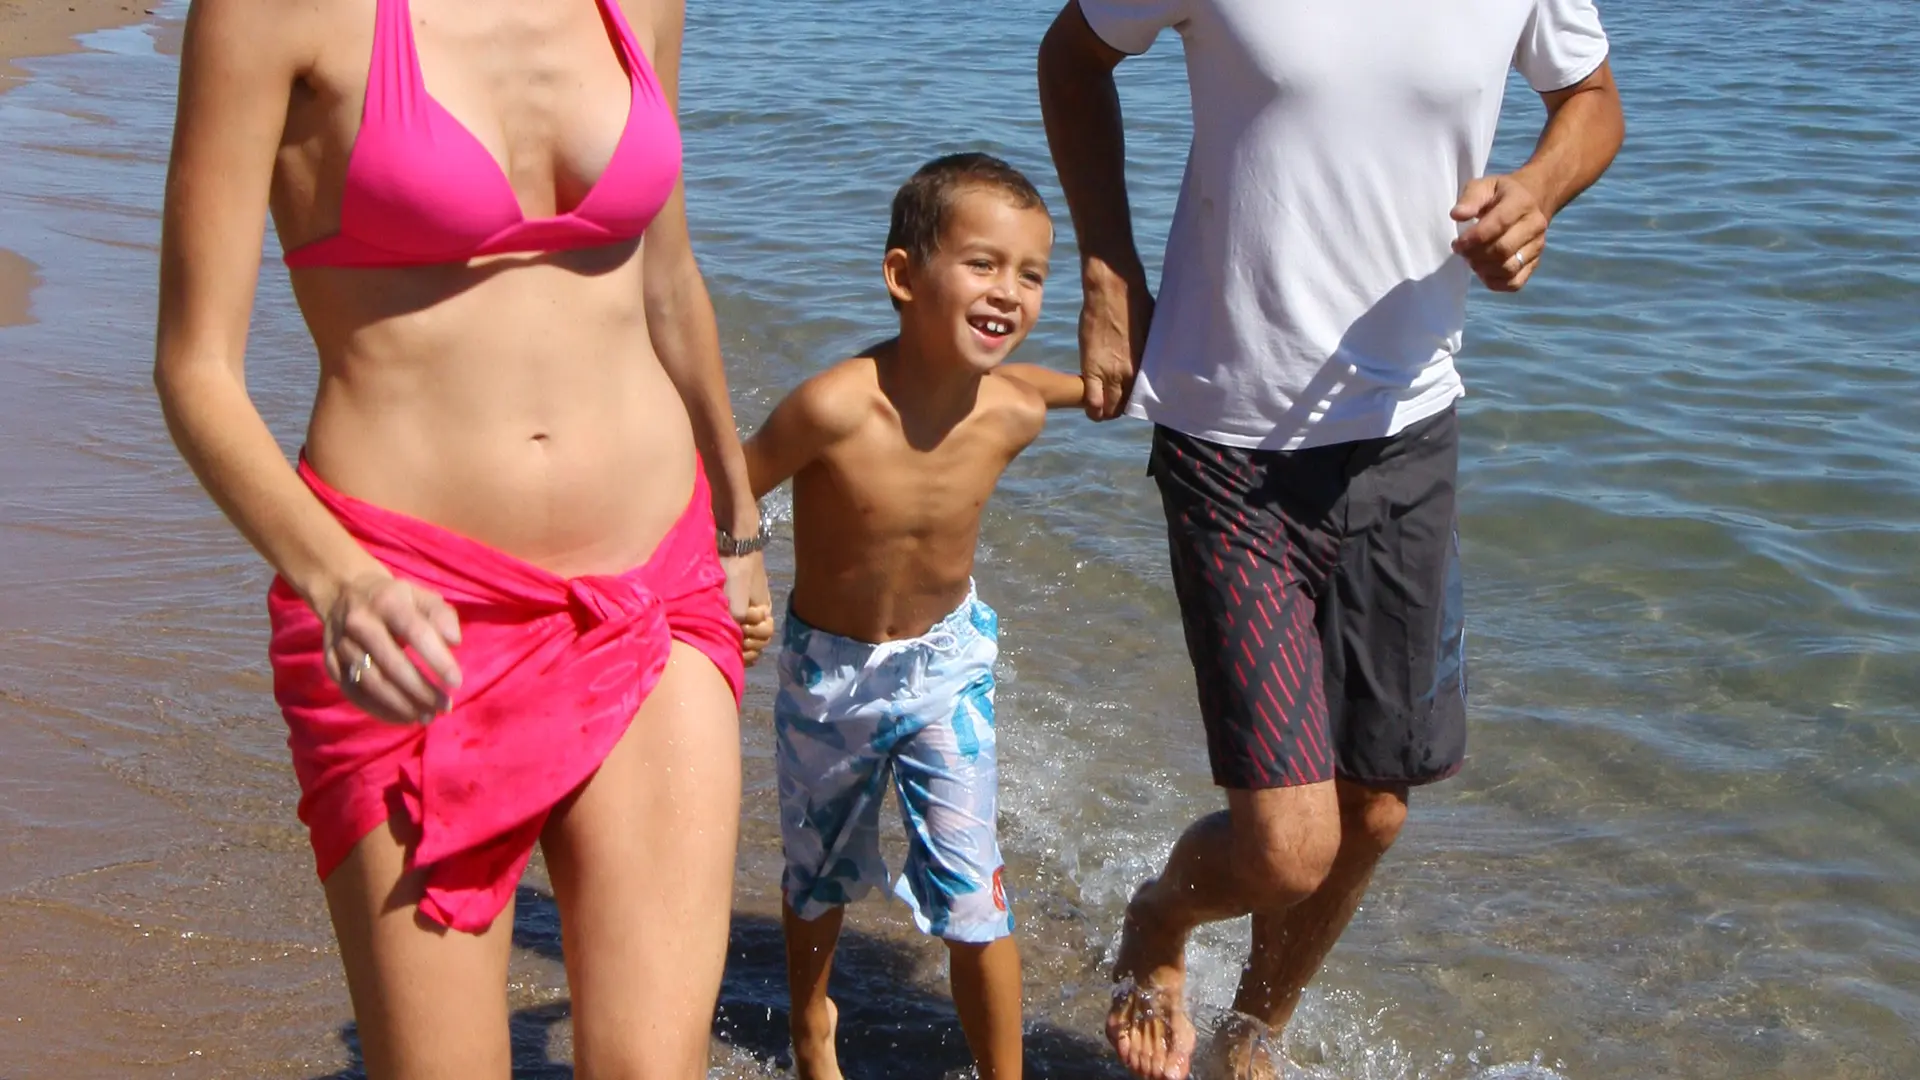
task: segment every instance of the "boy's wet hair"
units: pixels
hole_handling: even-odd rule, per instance
[[[1003,194],[1017,209],[1047,209],[1035,185],[1020,171],[999,158],[984,153],[970,152],[941,156],[922,166],[895,194],[885,250],[904,249],[916,264],[927,262],[935,252],[959,194],[970,189],[987,189]]]

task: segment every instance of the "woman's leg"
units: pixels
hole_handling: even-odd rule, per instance
[[[447,929],[422,918],[416,910],[424,876],[406,870],[406,855],[413,841],[403,824],[389,824],[371,832],[325,880],[324,886],[349,985],[368,1080],[506,1080],[511,1070],[505,985],[514,914],[511,903],[485,932],[477,935]]]
[[[676,642],[665,672],[626,733],[590,781],[555,809],[541,838],[560,914],[573,1007],[575,1062],[581,1080],[701,1080],[707,1075],[710,1034],[728,939],[740,795],[738,710],[731,689],[710,660],[690,646]]]

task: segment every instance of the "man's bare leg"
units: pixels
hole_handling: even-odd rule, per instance
[[[841,1080],[836,1047],[837,1009],[827,993],[832,963],[844,917],[844,908],[834,907],[812,920],[803,919],[783,901],[783,920],[790,999],[790,1031],[794,1050],[796,1075],[802,1080]]]
[[[1129,904],[1114,972],[1115,998],[1106,1031],[1121,1060],[1136,1076],[1158,1080],[1183,1080],[1190,1071],[1196,1036],[1184,1002],[1184,949],[1189,934],[1201,924],[1255,913],[1281,913],[1315,893],[1328,876],[1340,844],[1338,803],[1332,782],[1316,784],[1256,791],[1228,790],[1229,810],[1197,820],[1175,845],[1163,874],[1143,884]]]
[[[980,1080],[1018,1080],[1022,1075],[1022,978],[1018,947],[1010,936],[985,944],[949,941],[952,994]]]
[[[1290,1022],[1304,988],[1310,983],[1355,913],[1368,887],[1378,862],[1395,840],[1406,817],[1407,789],[1403,786],[1377,789],[1337,780],[1341,819],[1341,845],[1332,869],[1322,886],[1306,899],[1282,913],[1254,913],[1251,951],[1233,1008],[1263,1022],[1277,1035]]]

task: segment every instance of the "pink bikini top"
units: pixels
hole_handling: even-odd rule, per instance
[[[682,145],[673,112],[615,0],[597,0],[614,38],[631,86],[630,114],[608,165],[580,203],[569,212],[538,220],[527,219],[503,170],[476,137],[427,93],[421,74],[408,0],[376,0],[376,25],[361,125],[349,158],[338,233],[285,253],[287,266],[394,267],[446,263],[506,252],[552,251],[599,245],[641,236],[670,196],[680,172]]]

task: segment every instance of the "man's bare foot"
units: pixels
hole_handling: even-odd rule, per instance
[[[1141,885],[1128,907],[1113,975],[1115,984],[1112,1008],[1106,1021],[1107,1035],[1123,1064],[1137,1076],[1149,1080],[1186,1080],[1197,1038],[1184,1002],[1184,933],[1168,929],[1155,918],[1146,899],[1154,881]]]
[[[1194,1073],[1205,1080],[1284,1080],[1279,1060],[1277,1033],[1257,1019],[1236,1012],[1227,1014],[1217,1027],[1207,1049]]]
[[[797,1015],[790,1026],[792,1037],[796,1076],[801,1080],[843,1080],[837,1061],[836,1039],[837,1025],[837,1005],[828,997],[824,1002],[824,1023],[809,1024]]]

